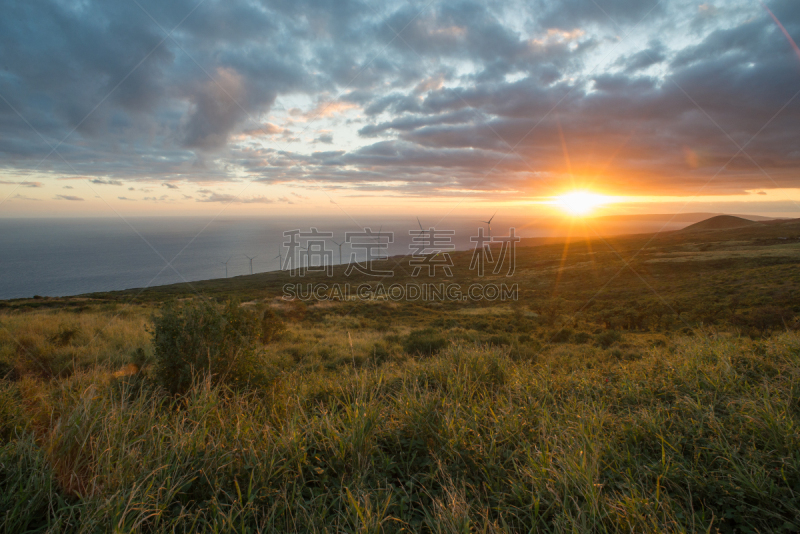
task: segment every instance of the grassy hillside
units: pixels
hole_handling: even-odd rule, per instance
[[[0,529],[4,532],[472,532],[792,532],[800,530],[800,336],[796,330],[800,304],[798,224],[790,222],[689,235],[633,236],[519,248],[516,275],[488,280],[519,283],[519,301],[289,301],[279,298],[286,272],[81,297],[8,301],[0,310]],[[470,254],[456,254],[452,281],[467,284],[477,279],[468,268]],[[340,268],[329,281],[378,284],[380,280],[345,278]],[[170,377],[191,367],[187,383],[176,384]],[[392,283],[414,281],[398,267]],[[231,297],[243,304],[223,307]]]

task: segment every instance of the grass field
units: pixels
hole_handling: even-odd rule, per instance
[[[288,302],[277,297],[288,276],[280,273],[83,297],[8,301],[0,312],[0,532],[795,532],[800,530],[800,297],[796,247],[760,228],[656,239],[638,236],[518,249],[516,276],[520,298],[515,302]],[[185,366],[181,346],[196,352],[189,381],[170,394],[168,369]],[[457,255],[453,280],[469,283],[468,254]],[[221,307],[226,298],[239,298],[242,306]],[[188,320],[185,309],[207,311]],[[266,318],[249,326],[247,317]]]

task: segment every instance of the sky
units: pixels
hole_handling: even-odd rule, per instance
[[[800,217],[798,122],[800,109],[800,3],[795,0],[749,1],[617,0],[433,1],[274,0],[124,0],[116,1],[0,0],[0,217],[219,214],[241,215],[453,213],[466,216],[498,210],[520,214],[563,213],[563,196],[579,191],[598,196],[594,213],[666,213],[701,211]]]

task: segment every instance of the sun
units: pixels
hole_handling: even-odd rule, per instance
[[[588,214],[599,206],[606,204],[612,201],[611,197],[586,191],[575,191],[555,197],[555,203],[565,211],[571,215],[576,216],[583,216]]]

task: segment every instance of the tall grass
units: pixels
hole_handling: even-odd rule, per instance
[[[0,382],[0,529],[5,532],[199,532],[710,532],[792,532],[800,529],[800,336],[785,333],[757,342],[712,334],[675,339],[669,346],[646,348],[629,357],[587,345],[560,345],[531,361],[512,357],[511,349],[453,344],[434,356],[390,355],[382,362],[369,358],[379,340],[373,332],[332,346],[345,358],[338,366],[324,366],[321,355],[309,368],[286,360],[296,332],[263,354],[263,365],[273,367],[275,379],[257,389],[233,390],[198,375],[185,395],[173,397],[159,391],[145,373],[114,377],[114,366],[86,364],[59,378],[30,376]],[[311,332],[304,348],[313,353],[329,339]]]

